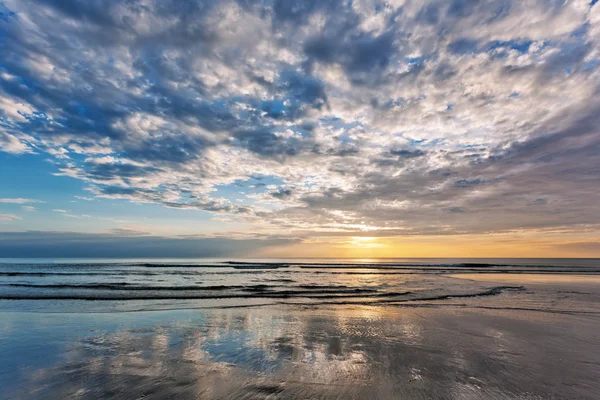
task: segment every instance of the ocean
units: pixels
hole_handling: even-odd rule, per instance
[[[0,259],[0,398],[80,398],[308,399],[389,399],[396,398],[489,399],[594,399],[600,394],[600,259],[395,259],[373,260],[324,259],[241,259],[147,260]]]

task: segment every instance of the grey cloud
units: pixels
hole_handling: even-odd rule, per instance
[[[405,149],[395,150],[393,149],[389,151],[390,155],[394,156],[398,156],[400,158],[411,158],[420,157],[425,155],[425,152],[421,150],[417,149],[418,150],[409,150]]]
[[[444,209],[444,210],[451,213],[463,213],[467,211],[467,209],[463,207],[451,207]]]
[[[292,194],[292,190],[283,188],[276,191],[270,193],[271,196],[278,199],[283,200],[289,198]]]
[[[377,75],[387,67],[395,53],[394,46],[394,32],[390,31],[377,35],[349,33],[343,32],[333,32],[328,36],[319,36],[312,38],[305,43],[304,50],[310,61],[316,61],[324,63],[336,63],[342,65],[355,84],[366,84],[378,80]]]
[[[419,12],[416,17],[417,20],[424,22],[430,25],[434,25],[438,23],[440,15],[440,5],[435,3],[431,3],[423,6]]]
[[[302,103],[310,104],[313,107],[319,109],[327,104],[327,96],[325,92],[325,87],[322,81],[312,76],[302,74],[292,71],[284,71],[282,74],[282,79],[280,84],[283,89],[287,91],[289,95]]]
[[[278,158],[295,155],[299,153],[303,145],[304,144],[297,139],[285,139],[277,135],[267,128],[262,129],[248,130],[239,131],[234,133],[234,137],[239,140],[240,143],[249,150],[262,156]]]
[[[100,163],[89,162],[84,165],[86,176],[91,179],[100,180],[111,180],[117,177],[125,179],[135,177],[143,177],[159,171],[161,169],[147,166],[140,166],[129,164],[122,164]]]
[[[477,51],[478,47],[478,41],[470,39],[461,38],[452,42],[448,45],[448,49],[451,53],[460,54],[468,54]]]
[[[198,158],[202,153],[204,149],[213,144],[202,139],[187,137],[184,135],[176,135],[172,136],[166,136],[134,142],[129,141],[123,144],[123,148],[129,156],[135,159],[151,162],[168,162],[183,163]]]
[[[478,4],[483,3],[479,0],[453,0],[450,4],[447,11],[448,16],[457,17],[465,17],[470,15],[475,12],[475,8]]]
[[[453,183],[454,186],[464,188],[480,185],[485,183],[485,181],[481,179],[477,178],[475,179],[464,179],[458,180]]]
[[[456,71],[454,71],[450,65],[446,63],[440,63],[436,68],[434,72],[434,75],[436,79],[441,81],[449,79],[456,75]]]
[[[291,2],[284,0],[276,0],[273,7],[276,21],[284,22],[291,22],[295,24],[303,24],[307,22],[307,18],[316,11],[329,5],[329,4],[334,2],[314,0],[309,0],[301,2]]]
[[[101,195],[102,194],[109,195],[119,195],[132,196],[142,191],[136,188],[127,187],[113,186],[103,186],[100,190]]]

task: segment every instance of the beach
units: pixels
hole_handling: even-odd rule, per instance
[[[396,1],[362,0],[0,0],[0,400],[163,400],[600,400],[600,0]]]
[[[0,268],[0,366],[0,398],[39,398],[332,399],[595,399],[600,391],[600,352],[597,345],[600,329],[598,261],[572,262],[443,262],[435,261],[374,263],[272,262],[130,263],[4,263]]]

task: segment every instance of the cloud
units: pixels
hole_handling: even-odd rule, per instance
[[[32,211],[36,211],[36,208],[32,206],[21,206],[21,209],[25,211],[31,212]]]
[[[150,235],[150,233],[133,228],[114,228],[110,230],[110,234],[117,236],[129,236],[127,237],[136,236],[143,236]]]
[[[465,188],[478,185],[481,185],[485,183],[485,181],[481,179],[477,178],[475,179],[462,179],[454,182],[453,185],[457,187],[461,187]]]
[[[22,218],[18,216],[13,214],[0,214],[0,221],[8,221],[19,220]]]
[[[42,203],[44,202],[38,200],[27,198],[0,198],[0,203],[15,204],[19,204],[38,203]]]
[[[393,149],[388,153],[393,156],[397,156],[401,158],[408,158],[419,157],[425,155],[425,154],[426,153],[421,150],[408,150],[404,149],[398,150]]]
[[[289,198],[292,194],[292,190],[288,189],[283,189],[282,187],[282,189],[270,193],[271,196],[275,198],[283,200],[284,199]]]
[[[597,208],[600,177],[597,156],[600,145],[600,52],[598,3],[493,0],[488,2],[458,0],[447,2],[306,1],[301,4],[278,0],[251,4],[240,1],[106,1],[101,3],[7,0],[3,6],[0,81],[0,148],[8,153],[32,153],[52,159],[52,173],[81,180],[93,196],[217,213],[270,233],[348,234],[369,231],[375,235],[397,233],[413,235],[475,233],[521,229],[579,229],[600,224]],[[256,184],[257,175],[269,181],[263,188]],[[238,189],[223,196],[222,187]]]
[[[449,207],[444,210],[451,213],[463,213],[467,211],[467,209],[463,207]]]
[[[90,197],[80,196],[74,196],[76,199],[86,201],[94,201],[94,198]]]
[[[548,202],[548,200],[544,198],[538,198],[531,202],[532,205],[546,205]]]
[[[4,151],[4,152],[16,154],[31,153],[33,152],[31,148],[25,143],[13,135],[0,131],[0,150]]]

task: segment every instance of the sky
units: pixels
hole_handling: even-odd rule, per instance
[[[180,0],[0,0],[0,257],[427,257],[600,257],[600,5],[597,1],[519,0],[381,1],[359,0],[252,1]]]

